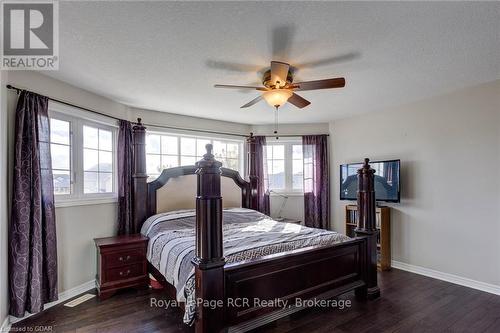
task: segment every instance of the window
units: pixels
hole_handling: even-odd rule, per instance
[[[49,103],[50,127],[50,138],[54,192],[57,205],[81,204],[89,200],[115,200],[116,184],[115,178],[116,158],[116,127],[99,122],[91,121],[73,114],[82,115],[73,109],[69,110],[52,107]],[[81,203],[73,203],[77,200]]]
[[[85,125],[83,127],[83,155],[84,187],[83,191],[85,194],[90,193],[113,193],[113,136],[111,131]]]
[[[68,121],[52,118],[50,120],[50,137],[51,155],[54,190],[54,194],[59,195],[63,194],[68,195],[72,193],[72,185],[71,176],[72,172],[71,167],[71,133],[70,129],[71,123]]]
[[[213,144],[213,152],[216,159],[223,163],[223,166],[232,169],[242,172],[242,153],[243,141],[239,140],[223,140],[215,138],[199,137],[154,133],[148,133],[146,137],[146,164],[149,182],[155,179],[161,174],[163,169],[179,166],[188,165],[194,165],[197,161],[201,159],[206,152],[205,144]]]
[[[302,144],[296,141],[282,142],[277,141],[277,142],[270,143],[266,146],[267,160],[267,171],[269,179],[269,189],[282,192],[303,192],[303,165]]]

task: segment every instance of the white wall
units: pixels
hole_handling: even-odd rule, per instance
[[[344,202],[339,200],[339,165],[348,162],[359,162],[362,158],[383,159],[401,158],[401,173],[402,199],[401,204],[392,204],[392,255],[394,260],[500,286],[500,179],[499,175],[500,157],[500,80],[379,113],[369,114],[332,122],[330,126],[332,148],[332,193],[333,229],[344,231]]]

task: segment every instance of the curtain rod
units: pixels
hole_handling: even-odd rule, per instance
[[[187,128],[178,127],[155,124],[141,123],[145,126],[163,128],[176,130],[196,132],[227,135],[229,136],[248,137],[248,135],[207,130]],[[58,99],[46,96],[49,100],[69,106],[81,109],[86,111],[117,120],[121,120],[123,119],[110,115],[97,111],[68,102]],[[15,90],[18,95],[23,89],[7,84],[7,89]],[[278,135],[278,137],[297,137],[302,135]],[[276,137],[276,133],[272,135],[264,135],[267,137]]]
[[[145,126],[164,128],[168,129],[188,131],[197,132],[226,135],[233,136],[246,137],[249,135],[238,134],[234,133],[222,132],[207,130],[187,128],[178,127],[155,124],[141,123]],[[97,111],[68,102],[58,99],[52,97],[46,96],[49,100],[80,109],[103,116],[117,120],[121,120],[123,119],[110,115]],[[8,89],[15,90],[19,94],[23,89],[7,84],[6,86]],[[135,124],[135,122],[131,122]]]

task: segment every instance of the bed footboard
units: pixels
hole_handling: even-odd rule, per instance
[[[270,312],[301,305],[302,301],[313,298],[328,291],[330,297],[355,289],[364,287],[366,242],[361,238],[326,247],[317,246],[268,256],[254,260],[226,265],[225,270],[225,319],[226,325],[232,326],[252,319]]]

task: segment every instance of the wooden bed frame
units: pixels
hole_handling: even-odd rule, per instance
[[[253,156],[256,152],[255,138],[251,135],[247,140],[248,150],[248,181],[244,180],[236,171],[224,168],[211,154],[212,146],[207,144],[207,154],[194,166],[184,166],[164,170],[160,177],[151,183],[147,184],[145,144],[145,128],[139,119],[133,130],[134,152],[133,197],[133,210],[135,227],[138,233],[143,222],[150,216],[156,214],[156,190],[166,184],[170,178],[185,175],[197,175],[196,216],[196,245],[194,262],[197,299],[209,302],[219,302],[223,306],[211,307],[197,305],[194,331],[211,333],[228,330],[239,331],[254,328],[301,309],[296,307],[286,308],[253,306],[253,299],[271,300],[278,299],[292,301],[296,299],[331,298],[343,293],[354,290],[358,298],[376,299],[381,294],[377,285],[377,269],[375,213],[374,170],[370,168],[368,158],[358,171],[359,187],[358,196],[359,224],[356,230],[356,238],[342,243],[325,246],[314,246],[266,256],[257,259],[226,264],[223,252],[221,177],[230,177],[242,190],[242,207],[253,209],[257,207],[257,188],[259,180],[256,176],[256,167]],[[228,306],[228,300],[240,300],[250,299],[250,305],[242,307]],[[165,283],[158,271],[151,272]],[[173,286],[167,285],[167,289],[172,291]]]

